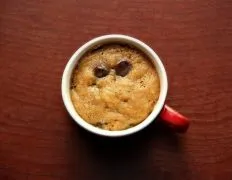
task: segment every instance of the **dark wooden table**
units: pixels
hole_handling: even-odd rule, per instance
[[[122,0],[109,1],[105,0],[57,0],[0,0],[0,7],[0,175],[0,180],[82,180],[86,179],[113,180],[136,179],[148,180],[153,179],[232,180],[232,174],[232,9],[232,0],[181,0],[177,1],[167,0],[130,0],[126,1]],[[62,72],[69,58],[75,50],[85,42],[96,36],[112,33],[118,33],[130,35],[142,40],[155,49],[163,60],[168,73],[170,86],[167,103],[191,118],[192,122],[190,129],[185,135],[176,135],[163,125],[156,122],[140,133],[129,137],[118,139],[110,139],[98,137],[88,133],[75,124],[67,113],[62,102],[60,89]]]

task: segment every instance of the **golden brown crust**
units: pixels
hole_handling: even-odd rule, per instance
[[[86,121],[91,124],[107,130],[120,130],[129,128],[143,121],[151,112],[159,96],[160,90],[160,82],[155,67],[143,53],[136,49],[128,46],[114,45],[106,45],[98,49],[88,53],[84,56],[82,58],[73,73],[71,89],[71,98],[75,108],[79,115]],[[116,75],[114,68],[118,62],[123,59],[126,59],[132,66],[132,67],[128,74],[124,77]],[[102,64],[106,65],[110,71],[107,76],[100,78],[94,77],[94,68]]]

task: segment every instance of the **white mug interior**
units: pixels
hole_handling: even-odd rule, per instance
[[[143,129],[151,123],[157,117],[163,106],[167,95],[168,85],[167,75],[164,67],[160,59],[156,53],[147,45],[141,41],[132,37],[124,35],[114,34],[106,35],[95,38],[89,41],[80,47],[72,56],[69,60],[63,72],[61,88],[63,101],[66,108],[68,112],[77,124],[78,124],[82,127],[88,131],[98,135],[110,137],[117,137],[129,135],[137,132]],[[150,115],[143,121],[139,124],[135,126],[128,129],[116,131],[111,131],[98,128],[88,123],[83,119],[79,115],[76,111],[70,97],[70,83],[73,70],[82,56],[88,51],[94,47],[100,45],[106,44],[108,43],[121,43],[131,45],[137,48],[146,54],[150,59],[155,66],[159,76],[160,80],[160,94],[158,100],[153,109]]]

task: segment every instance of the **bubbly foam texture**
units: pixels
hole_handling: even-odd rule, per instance
[[[134,126],[140,123],[147,118],[147,117],[152,111],[159,97],[160,91],[160,83],[158,75],[154,66],[146,55],[145,55],[140,51],[132,47],[116,44],[112,44],[110,45],[106,45],[86,53],[81,59],[73,72],[70,90],[72,101],[77,112],[86,122],[103,129],[110,130],[123,130]],[[131,64],[131,68],[127,75],[123,77],[116,74],[115,67],[122,59],[127,61]],[[94,68],[103,64],[108,67],[109,73],[104,77],[99,78],[94,75]]]

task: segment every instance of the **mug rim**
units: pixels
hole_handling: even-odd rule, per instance
[[[147,45],[143,42],[137,39],[130,36],[118,34],[108,34],[110,35],[105,35],[94,38],[90,40],[84,44],[78,49],[76,51],[71,57],[68,61],[65,67],[62,77],[61,88],[62,98],[66,109],[75,122],[88,131],[98,135],[110,137],[118,137],[133,134],[143,129],[155,120],[158,115],[162,109],[164,105],[166,99],[168,88],[168,83],[167,74],[163,64],[161,60],[154,50]],[[76,66],[76,65],[83,55],[97,45],[107,44],[108,43],[122,43],[134,46],[147,55],[152,62],[153,62],[159,77],[160,81],[160,94],[158,100],[154,106],[153,110],[147,117],[147,118],[137,125],[133,127],[123,130],[115,131],[111,131],[98,128],[88,123],[77,113],[71,100],[70,93],[70,83],[71,77],[73,70]]]

